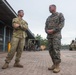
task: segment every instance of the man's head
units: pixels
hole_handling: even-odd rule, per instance
[[[24,15],[24,11],[23,10],[19,10],[18,12],[18,16],[23,17]]]
[[[53,4],[49,6],[49,11],[52,13],[56,12],[56,5]]]

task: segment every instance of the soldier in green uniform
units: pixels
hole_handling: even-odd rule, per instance
[[[26,30],[28,29],[28,25],[27,22],[22,19],[22,18],[24,15],[24,11],[23,10],[19,10],[18,13],[18,17],[13,19],[12,23],[13,29],[13,33],[11,41],[11,49],[7,56],[5,60],[5,64],[3,65],[2,69],[5,69],[9,67],[9,64],[13,58],[16,52],[16,57],[14,65],[14,67],[18,67],[23,68],[23,64],[22,66],[19,62],[20,62],[21,55],[25,44],[25,39],[27,36]]]
[[[59,66],[61,62],[60,54],[61,40],[62,36],[61,35],[61,31],[64,26],[64,17],[62,13],[60,13],[56,12],[56,6],[54,5],[50,5],[49,9],[50,13],[53,13],[47,18],[46,22],[45,31],[47,33],[47,37],[49,44],[49,52],[53,63],[52,67],[49,67],[48,70],[53,70],[54,73],[58,73],[60,71],[60,67]]]

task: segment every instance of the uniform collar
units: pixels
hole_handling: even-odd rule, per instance
[[[18,17],[17,18],[20,20],[23,20]]]
[[[56,12],[52,13],[52,15],[57,15],[58,13],[59,12]]]

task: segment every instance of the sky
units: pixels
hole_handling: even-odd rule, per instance
[[[57,6],[57,12],[59,12],[63,13],[63,14],[65,18],[65,25],[62,31],[62,38],[63,36],[62,40],[62,44],[70,44],[71,40],[75,39],[76,37],[76,0],[7,0],[16,12],[21,9],[24,10],[25,13],[24,20],[26,20],[28,23],[29,28],[32,32],[33,33],[36,35],[38,34],[42,36],[43,38],[47,38],[45,37],[47,36],[44,29],[45,27],[45,23],[48,16],[52,14],[49,13],[49,5],[54,4]]]

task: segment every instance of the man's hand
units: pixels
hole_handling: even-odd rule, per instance
[[[52,28],[51,30],[47,30],[48,35],[49,34],[53,34],[54,30]]]
[[[17,28],[21,25],[17,24],[14,24],[13,27],[15,28]]]

